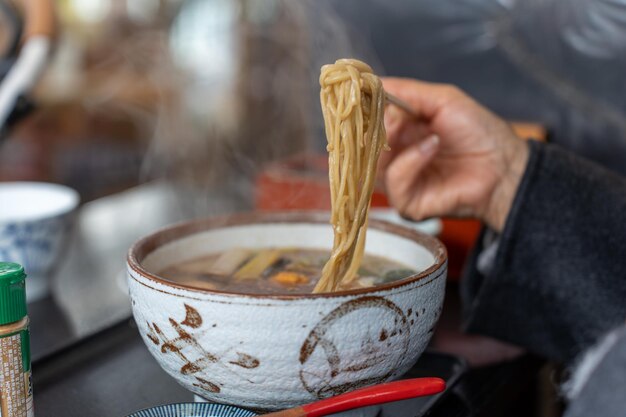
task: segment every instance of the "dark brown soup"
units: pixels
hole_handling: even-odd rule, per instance
[[[271,248],[259,250],[237,248],[231,250],[194,259],[173,265],[161,271],[158,275],[171,281],[196,287],[239,293],[265,294],[278,293],[311,293],[329,256],[329,252],[322,250],[286,248]],[[339,288],[341,290],[365,288],[405,278],[417,272],[402,264],[380,257],[366,254],[356,277],[352,282]]]

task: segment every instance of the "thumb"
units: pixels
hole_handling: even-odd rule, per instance
[[[411,204],[419,192],[418,185],[420,175],[436,154],[439,147],[440,140],[438,136],[433,134],[418,143],[414,144],[407,148],[394,159],[390,164],[387,169],[385,177],[385,183],[388,197],[391,203],[399,212],[403,216],[416,219],[420,219],[425,214],[420,212],[420,204]]]

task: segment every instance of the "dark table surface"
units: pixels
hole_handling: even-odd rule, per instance
[[[38,417],[124,416],[136,410],[159,404],[193,401],[193,395],[167,375],[150,356],[132,323],[130,320],[101,331],[74,344],[33,362],[33,375],[35,412]]]

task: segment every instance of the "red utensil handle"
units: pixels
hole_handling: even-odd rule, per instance
[[[442,392],[445,388],[445,381],[439,378],[415,378],[392,382],[364,388],[306,405],[302,406],[302,410],[305,412],[307,417],[320,417],[352,409],[389,402],[436,394]]]

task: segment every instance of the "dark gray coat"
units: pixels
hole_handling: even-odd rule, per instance
[[[576,358],[600,341],[609,331],[623,327],[626,322],[626,179],[556,147],[531,141],[529,162],[504,229],[494,246],[486,247],[483,239],[471,258],[462,285],[466,331],[489,335],[523,346],[534,352],[566,364],[573,364]],[[626,329],[621,329],[609,350],[596,365],[584,388],[571,403],[566,416],[626,416]],[[490,251],[496,252],[488,268],[479,266],[480,255]]]

